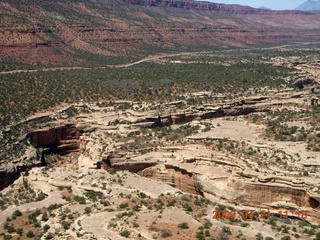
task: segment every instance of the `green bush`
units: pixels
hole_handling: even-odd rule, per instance
[[[74,198],[74,200],[78,202],[80,204],[84,204],[82,205],[86,204],[86,201],[84,197],[76,195]]]
[[[22,212],[19,210],[15,210],[12,215],[12,218],[19,217],[17,216],[22,216]]]
[[[124,204],[120,204],[119,207],[121,209],[127,208],[128,207],[128,203],[122,203]]]
[[[15,226],[7,225],[6,224],[5,229],[6,229],[8,233],[12,233],[16,231],[17,230],[13,227]]]
[[[47,224],[46,223],[43,227],[43,230],[46,231],[50,229],[50,226]]]
[[[26,235],[28,238],[33,238],[35,235],[35,233],[31,230],[27,232]]]
[[[71,224],[71,222],[66,221],[62,221],[61,223],[62,227],[66,230],[70,228]]]
[[[282,240],[291,240],[291,237],[289,236],[285,236],[280,239]]]
[[[53,234],[50,232],[45,236],[45,240],[49,240],[54,238]]]
[[[184,210],[189,212],[193,211],[192,207],[187,203],[186,203],[181,206],[185,209]]]
[[[90,207],[86,207],[84,210],[85,213],[88,214],[92,212],[90,211],[92,211]]]
[[[23,228],[19,228],[16,230],[17,234],[20,234],[18,235],[22,236],[24,231]]]
[[[47,221],[48,220],[48,216],[47,212],[44,212],[41,218],[42,221]]]
[[[5,234],[3,239],[5,240],[9,240],[13,238],[11,234]]]
[[[261,233],[259,233],[255,235],[256,239],[257,240],[263,240],[264,238]]]
[[[196,239],[201,240],[205,240],[205,237],[203,231],[199,231],[201,232],[197,232],[196,235]]]
[[[130,235],[130,231],[129,230],[125,230],[121,232],[120,235],[126,238],[128,238]]]
[[[178,223],[178,227],[182,229],[188,229],[189,227],[188,223],[184,222],[183,222],[179,224]]]
[[[212,223],[208,221],[202,226],[206,229],[210,229],[210,228],[212,225]]]
[[[147,197],[147,195],[145,193],[141,192],[139,193],[139,197],[143,199]]]
[[[232,234],[230,228],[226,226],[223,226],[222,228],[222,232],[224,233],[228,233],[226,234],[231,235]]]

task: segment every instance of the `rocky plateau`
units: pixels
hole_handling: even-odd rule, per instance
[[[298,112],[302,108],[310,108],[309,90],[303,89],[297,95],[296,88],[275,92],[264,89],[257,95],[231,101],[222,101],[223,97],[207,100],[205,104],[189,106],[183,101],[171,102],[156,106],[152,104],[124,101],[95,104],[84,103],[74,104],[46,116],[50,120],[40,125],[40,128],[25,134],[20,141],[27,141],[25,154],[13,164],[3,162],[1,166],[1,178],[2,196],[9,198],[12,190],[27,182],[33,188],[43,192],[47,198],[36,203],[37,207],[32,203],[23,203],[16,207],[8,207],[1,214],[0,223],[4,223],[7,217],[11,216],[14,208],[26,213],[39,208],[48,209],[52,204],[61,203],[60,215],[67,211],[72,212],[74,218],[69,221],[73,228],[64,228],[59,218],[53,218],[49,232],[52,236],[65,229],[57,239],[122,239],[125,230],[133,239],[152,239],[165,236],[164,231],[160,226],[167,225],[173,240],[177,227],[174,222],[187,222],[190,227],[188,232],[181,233],[181,239],[194,233],[204,219],[215,227],[209,229],[211,236],[222,237],[220,227],[227,226],[231,229],[231,239],[239,229],[238,225],[226,222],[222,219],[213,219],[214,206],[230,206],[240,212],[250,210],[259,212],[263,209],[270,211],[274,219],[281,219],[278,211],[287,211],[287,220],[306,222],[310,224],[319,224],[320,199],[319,180],[319,153],[306,150],[303,142],[276,142],[266,137],[266,125],[252,121],[253,116],[264,116],[280,109],[290,109]],[[244,235],[249,239],[253,238],[259,233],[279,239],[283,235],[274,231],[269,227],[255,229],[256,225],[252,219],[248,228],[241,228]],[[130,217],[120,218],[121,210],[130,209],[132,203],[138,202],[142,199],[134,211],[136,227],[132,227],[126,219]],[[156,210],[142,204],[146,195],[150,204],[173,200],[176,204],[174,208],[154,205]],[[154,216],[154,222],[150,225],[143,222],[148,211],[149,218],[160,209],[161,218]],[[65,113],[70,108],[78,109],[78,114],[66,120]],[[211,99],[209,91],[190,95],[205,99]],[[86,196],[85,204],[75,205],[80,196]],[[209,204],[201,203],[197,204],[198,199],[205,199]],[[203,218],[198,218],[193,215],[200,211]],[[185,201],[193,210],[189,214]],[[318,94],[320,89],[316,88],[311,94]],[[24,175],[11,184],[20,174]],[[307,79],[303,84],[311,83]],[[85,215],[78,214],[85,210]],[[96,198],[101,200],[95,204]],[[182,209],[177,207],[181,203]]]
[[[319,62],[320,12],[290,11],[277,11],[191,0],[121,0],[19,1],[1,0],[0,5],[0,218],[0,238],[7,239],[67,240],[78,239],[102,240],[107,239],[169,239],[173,240],[200,239],[282,240],[295,239],[320,240],[320,104]]]

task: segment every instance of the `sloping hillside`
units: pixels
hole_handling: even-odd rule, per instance
[[[320,1],[318,0],[309,0],[305,2],[295,9],[298,9],[296,10],[309,11],[319,11],[320,9]]]
[[[150,53],[159,52],[203,50],[205,49],[249,46],[259,44],[319,39],[320,15],[296,11],[273,11],[239,6],[185,1],[181,1],[184,5],[178,5],[172,0],[170,5],[163,1],[148,1],[108,0],[99,1],[89,0],[74,0],[66,1],[54,0],[33,1],[29,0],[19,1],[4,0],[0,4],[0,48],[1,70],[8,70],[26,64],[24,68],[39,66],[57,66],[93,64],[97,65],[127,61],[129,57],[139,57]]]

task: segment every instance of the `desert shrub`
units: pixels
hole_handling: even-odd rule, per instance
[[[125,230],[121,232],[120,235],[126,238],[128,238],[130,235],[130,231],[129,230]]]
[[[41,220],[43,221],[47,221],[48,220],[48,216],[47,212],[44,212],[42,215]]]
[[[187,203],[183,204],[182,207],[183,207],[185,211],[189,211],[189,212],[193,211],[192,207]]]
[[[188,229],[189,227],[188,223],[184,222],[183,222],[179,224],[178,223],[178,227],[182,229]]]
[[[12,215],[12,219],[13,219],[19,216],[22,216],[22,212],[19,210],[15,210]]]
[[[86,207],[84,210],[85,213],[88,214],[92,212],[90,211],[92,211],[90,207]]]
[[[31,230],[27,232],[26,235],[28,238],[33,238],[35,235],[35,233]]]
[[[123,203],[118,206],[120,207],[118,208],[123,209],[128,207],[128,203]]]
[[[280,239],[282,240],[291,240],[291,237],[289,236],[285,236]]]
[[[76,195],[74,198],[75,202],[76,201],[80,204],[86,204],[86,201],[84,197]]]
[[[66,221],[62,221],[61,223],[62,227],[66,230],[70,228],[71,224],[71,222]]]
[[[257,240],[263,240],[264,239],[261,233],[259,233],[255,235],[256,239]]]
[[[172,235],[171,231],[168,229],[162,229],[161,232],[161,237],[164,238],[171,237]]]
[[[43,230],[46,231],[50,229],[50,226],[47,224],[46,223],[43,227]]]
[[[223,233],[228,233],[226,234],[231,235],[231,231],[229,227],[225,226],[224,227],[223,225],[222,230]]]

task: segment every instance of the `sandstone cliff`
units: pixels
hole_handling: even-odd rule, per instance
[[[67,154],[71,152],[78,151],[80,146],[80,139],[79,141],[80,133],[78,129],[77,129],[75,125],[69,124],[61,127],[53,128],[46,130],[35,131],[27,134],[26,139],[29,139],[30,143],[36,148],[44,148],[43,154],[49,154],[53,152],[61,154]]]

